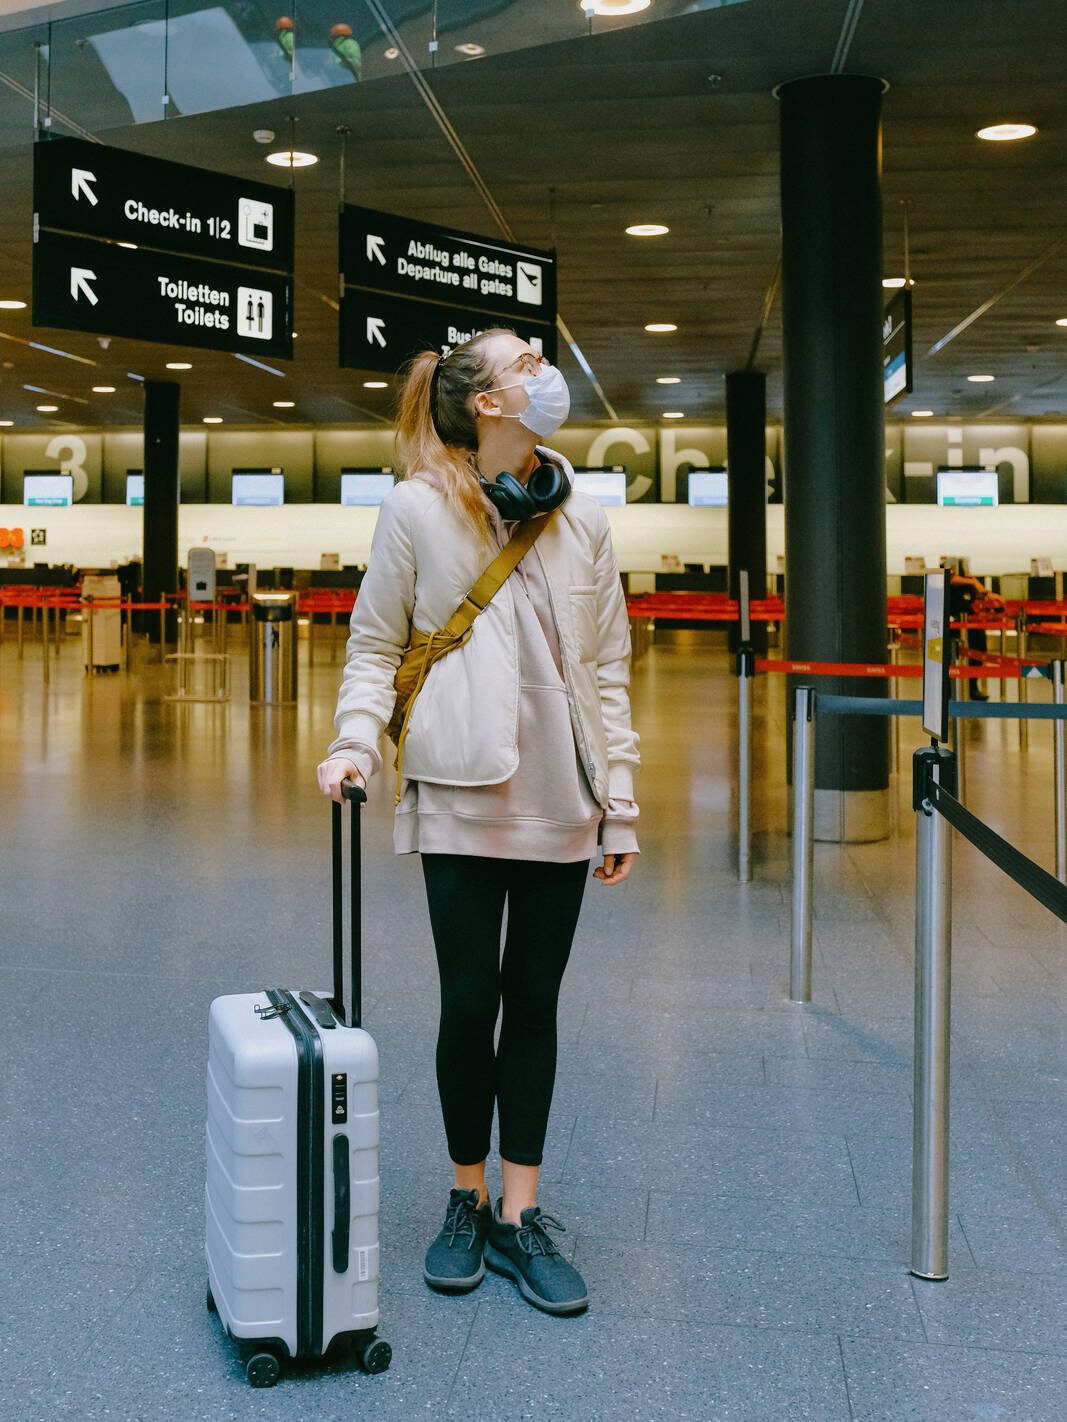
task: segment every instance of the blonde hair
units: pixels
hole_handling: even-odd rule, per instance
[[[396,450],[404,479],[424,474],[437,476],[446,500],[463,522],[483,536],[489,536],[485,500],[480,488],[476,463],[478,437],[471,397],[488,386],[491,376],[486,340],[494,335],[513,333],[500,327],[483,331],[442,358],[428,349],[415,356],[407,367],[396,420]]]

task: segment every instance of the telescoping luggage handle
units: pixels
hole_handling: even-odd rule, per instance
[[[343,809],[336,801],[332,804],[333,826],[332,855],[333,890],[333,914],[334,1010],[347,1026],[358,1027],[361,1023],[361,883],[360,860],[360,809],[367,799],[365,791],[352,780],[344,779],[341,787],[343,798],[350,803],[349,934],[351,965],[351,1002],[346,1002],[344,978],[344,920]]]

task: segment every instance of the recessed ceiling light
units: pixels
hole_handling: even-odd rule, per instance
[[[656,377],[656,383],[663,385],[672,385],[681,383],[681,377],[664,376],[666,377]]]
[[[366,381],[362,383],[365,389],[381,389],[388,388],[388,381]]]
[[[108,385],[101,385],[92,387],[92,393],[115,393],[116,387]]]
[[[223,422],[223,417],[209,416],[207,417],[203,417],[203,423],[210,424],[219,424]]]
[[[13,310],[26,309],[27,303],[23,301],[11,299],[0,300],[0,309]]]
[[[669,412],[664,411],[662,415],[662,419],[679,419],[684,418],[684,412],[671,411]]]
[[[5,419],[0,421],[0,427],[10,427],[14,425],[14,421]]]
[[[185,370],[192,369],[192,363],[176,361],[176,362],[166,362],[166,368],[172,370]]]
[[[389,47],[384,52],[384,57],[388,60],[394,60],[398,58],[400,53],[399,49],[395,47]]]
[[[1059,327],[1067,327],[1067,317],[1063,318],[1058,318],[1055,323]]]
[[[294,330],[291,334],[293,339],[299,338],[299,332]]]
[[[138,245],[128,242],[122,241],[115,244],[124,248],[134,250],[138,250]]]
[[[934,412],[930,410],[916,410],[911,412],[911,416],[915,418],[924,418],[933,417]]]
[[[651,333],[669,333],[677,331],[677,325],[672,323],[649,323],[644,326],[645,331]]]
[[[455,45],[455,51],[469,58],[479,57],[485,53],[485,47],[479,44],[471,42],[468,42]]]
[[[991,374],[975,374],[967,377],[967,380],[972,383],[985,383],[995,381],[995,376]]]
[[[291,150],[272,152],[266,156],[266,162],[275,166],[290,168],[300,168],[312,166],[319,161],[317,156],[309,153]]]
[[[273,408],[281,408],[283,409],[294,408],[296,402],[289,400],[279,400],[272,402]]]
[[[632,224],[625,229],[626,234],[638,237],[651,237],[669,234],[670,229],[667,225],[654,223]]]
[[[1034,136],[1037,132],[1036,126],[1025,123],[1000,123],[976,130],[976,136],[981,139],[1000,142],[1013,141]]]
[[[579,0],[579,8],[588,15],[594,15],[608,18],[628,15],[638,13],[650,7],[652,0]]]
[[[52,413],[58,411],[59,406],[48,404],[42,404],[35,407],[38,413]]]
[[[892,277],[882,279],[882,287],[885,289],[900,289],[905,287],[907,283],[906,277]]]

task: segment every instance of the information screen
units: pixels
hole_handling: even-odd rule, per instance
[[[688,477],[688,502],[691,507],[728,507],[728,476],[725,470],[690,470]]]
[[[24,475],[23,502],[24,506],[71,506],[73,501],[73,476],[60,474],[34,474],[28,473]]]
[[[360,471],[341,471],[341,505],[346,506],[372,506],[379,505],[394,486],[394,479],[391,473]]]
[[[624,468],[616,470],[575,470],[573,484],[574,490],[590,495],[605,507],[626,506],[626,472]]]
[[[997,471],[978,468],[940,469],[937,475],[937,503],[942,506],[977,506],[996,507],[999,501],[999,477]]]
[[[237,506],[282,506],[284,502],[284,476],[281,472],[269,471],[234,471],[232,477],[232,505]]]
[[[126,477],[126,506],[144,506],[144,473],[129,473]]]

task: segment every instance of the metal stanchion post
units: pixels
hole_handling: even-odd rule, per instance
[[[20,601],[17,605],[17,654],[19,659],[23,659],[23,603]]]
[[[911,1273],[927,1280],[944,1280],[948,1275],[949,1073],[951,954],[951,828],[926,800],[927,776],[934,779],[952,793],[954,768],[952,752],[936,747],[916,751],[914,759],[913,800],[916,814],[915,1042],[914,1074]]]
[[[954,717],[950,722],[950,733],[949,746],[956,758],[956,777],[958,788],[957,794],[962,803],[965,799],[966,793],[966,726],[964,720],[959,717]]]
[[[893,757],[893,766],[894,772],[899,774],[900,740],[900,717],[895,715],[891,718]],[[889,653],[890,665],[895,666],[899,663],[899,634],[894,630],[889,643]],[[894,676],[891,680],[891,693],[894,699],[899,698],[899,679]]]
[[[815,730],[815,693],[812,687],[796,687],[794,700],[793,763],[794,825],[793,844],[793,893],[790,980],[790,999],[795,1002],[811,1002],[811,968]]]
[[[1020,611],[1018,618],[1018,633],[1017,637],[1018,655],[1021,661],[1025,656],[1027,651],[1027,635],[1025,611]],[[1020,750],[1028,750],[1028,721],[1021,716],[1018,723],[1019,745]],[[1027,668],[1022,667],[1019,682],[1019,702],[1025,704],[1028,700],[1028,686],[1025,673]]]
[[[751,774],[751,711],[749,682],[755,670],[755,657],[751,642],[749,571],[741,569],[738,575],[738,610],[739,616],[737,670],[739,689],[739,754],[738,875],[740,883],[748,883],[751,878],[750,809]]]
[[[92,598],[83,600],[83,619],[85,617],[87,661],[86,672],[91,677],[95,674],[94,653],[94,619],[92,607]]]
[[[50,613],[47,603],[42,603],[43,629],[43,682],[46,687],[50,684]]]
[[[1055,814],[1056,876],[1061,883],[1067,884],[1067,797],[1065,793],[1064,740],[1064,720],[1057,720],[1053,722],[1054,746]],[[1062,706],[1064,702],[1064,661],[1055,659],[1051,665],[1055,704]]]
[[[741,647],[738,653],[739,728],[738,732],[739,752],[738,877],[740,883],[749,883],[751,878],[751,842],[750,819],[751,763],[751,678],[754,672],[755,655],[751,647]]]

